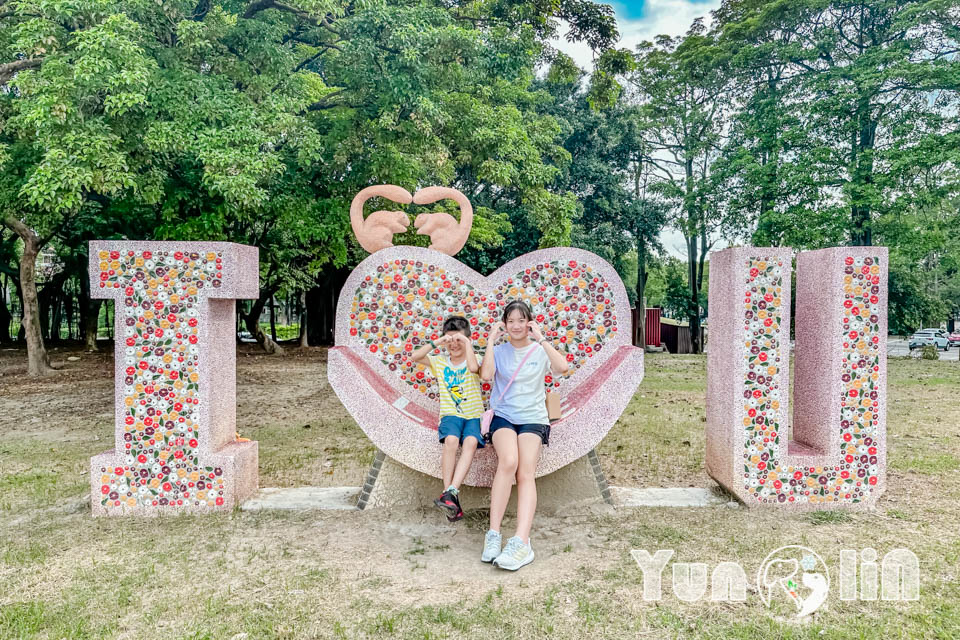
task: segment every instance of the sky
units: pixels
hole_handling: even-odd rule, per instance
[[[707,26],[710,26],[710,12],[720,7],[720,0],[638,0],[640,1],[605,2],[613,7],[616,16],[621,39],[616,47],[633,49],[638,43],[647,40],[651,41],[658,35],[663,34],[675,36],[685,33],[696,17],[703,17]],[[564,40],[564,32],[551,44],[557,49],[571,56],[578,65],[588,71],[592,69],[592,53],[587,45],[580,43],[570,43]],[[662,232],[660,238],[665,250],[670,254],[682,258],[686,258],[683,236],[673,229]]]

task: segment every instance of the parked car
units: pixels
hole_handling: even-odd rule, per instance
[[[960,346],[960,331],[956,331],[948,335],[948,340],[951,346]]]
[[[909,345],[909,349],[911,350],[928,345],[933,345],[938,349],[945,351],[949,350],[950,342],[948,337],[944,331],[937,329],[923,329],[918,331],[910,338]]]

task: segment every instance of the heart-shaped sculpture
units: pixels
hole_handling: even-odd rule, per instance
[[[527,300],[544,332],[567,357],[571,370],[561,378],[545,377],[549,390],[562,396],[563,417],[552,425],[550,445],[543,448],[536,475],[550,473],[586,454],[602,440],[630,400],[643,377],[643,351],[630,345],[631,312],[624,287],[614,268],[593,253],[573,248],[544,249],[521,256],[485,277],[451,257],[434,250],[412,247],[390,247],[373,253],[353,271],[343,287],[337,307],[336,347],[331,348],[328,369],[329,381],[346,407],[375,445],[392,458],[417,470],[440,478],[439,409],[435,382],[428,368],[411,362],[408,355],[425,341],[439,337],[445,317],[461,314],[472,323],[474,348],[480,357],[489,349],[485,338],[510,299]],[[493,446],[479,450],[465,483],[475,486],[490,486],[497,465]]]

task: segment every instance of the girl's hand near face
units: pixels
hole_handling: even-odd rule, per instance
[[[489,344],[494,344],[501,336],[505,330],[505,326],[503,322],[499,320],[494,326],[490,333],[489,340]]]
[[[528,327],[531,333],[533,334],[534,340],[538,342],[544,338],[542,331],[537,322],[533,321],[528,321]]]
[[[482,364],[479,367],[480,378],[485,382],[489,382],[494,378],[495,372],[495,365],[494,350],[495,344],[505,329],[503,321],[495,323],[489,333],[485,353]],[[469,358],[472,351],[468,351],[468,360]]]

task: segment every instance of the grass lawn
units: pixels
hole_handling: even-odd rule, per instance
[[[68,348],[53,353],[64,369],[50,380],[26,381],[23,351],[0,351],[0,638],[227,638],[587,638],[960,638],[960,366],[954,362],[894,359],[889,362],[888,487],[876,511],[861,513],[816,512],[796,515],[733,508],[625,509],[606,516],[537,517],[532,538],[537,561],[513,574],[479,563],[487,516],[481,510],[452,525],[439,513],[400,509],[362,512],[248,513],[132,519],[92,518],[86,501],[88,457],[112,447],[113,395],[110,354],[90,355]],[[375,451],[326,384],[326,351],[318,348],[270,359],[244,344],[238,357],[238,429],[260,443],[260,486],[358,486]],[[668,564],[662,601],[642,600],[643,577],[629,551],[674,549],[673,561],[707,563],[709,571],[721,561],[739,561],[751,582],[768,552],[791,543],[817,550],[835,576],[841,549],[875,548],[880,558],[894,548],[907,547],[919,556],[921,576],[919,601],[840,601],[835,591],[809,624],[794,623],[794,606],[780,598],[769,609],[752,589],[745,602],[683,602],[673,595]],[[646,378],[627,410],[597,451],[611,483],[623,486],[713,486],[703,469],[705,357],[648,355]],[[503,531],[512,535],[513,520],[508,518]]]

